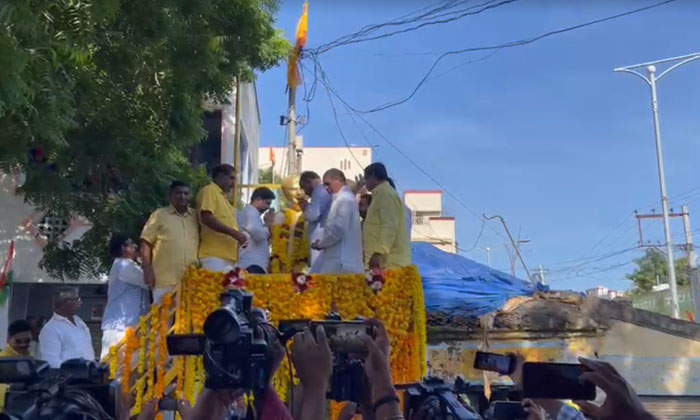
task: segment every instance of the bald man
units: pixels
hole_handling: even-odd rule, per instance
[[[320,255],[311,267],[311,273],[361,273],[365,270],[363,266],[362,243],[361,222],[355,195],[346,184],[346,179],[344,173],[337,169],[330,169],[324,174],[323,183],[332,197],[332,203],[322,237],[312,243],[312,248],[321,251]]]

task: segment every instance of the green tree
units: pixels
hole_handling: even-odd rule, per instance
[[[666,283],[668,278],[668,272],[665,254],[654,248],[648,248],[644,256],[634,261],[638,265],[632,274],[625,276],[634,283],[633,289],[633,293],[643,293],[651,291],[653,286],[657,285],[657,281],[662,283]],[[684,285],[689,284],[689,267],[686,259],[680,258],[675,260],[675,264],[676,280],[678,285]]]
[[[270,168],[262,169],[259,170],[259,177],[258,175],[259,184],[272,184],[273,182],[273,169],[271,166]]]
[[[120,230],[136,237],[147,214],[166,200],[167,186],[172,178],[180,178],[197,185],[205,175],[189,166],[188,151],[205,136],[201,118],[207,101],[223,100],[231,90],[235,76],[252,81],[255,70],[265,70],[277,64],[289,52],[289,45],[274,27],[277,0],[29,0],[0,2],[0,171],[21,170],[27,177],[20,191],[31,205],[61,216],[83,216],[94,226],[82,239],[71,243],[52,242],[45,250],[42,266],[53,276],[65,280],[98,273],[107,267],[106,243],[112,232]]]

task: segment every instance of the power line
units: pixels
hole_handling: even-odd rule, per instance
[[[486,11],[517,1],[518,0],[503,0],[497,3],[496,0],[490,0],[485,3],[465,9],[431,16],[433,18],[438,20],[432,20],[410,27],[374,36],[364,36],[381,28],[391,26],[398,26],[423,20],[428,16],[435,13],[428,12],[419,18],[414,18],[399,22],[388,22],[378,25],[374,25],[370,28],[358,31],[356,33],[344,36],[335,41],[325,44],[313,49],[315,54],[323,54],[337,47],[382,39],[418,30],[427,26],[450,23],[468,16],[477,15]]]
[[[552,31],[527,39],[515,41],[497,45],[474,47],[444,52],[433,62],[426,73],[414,88],[410,94],[402,99],[384,104],[368,110],[359,110],[351,107],[355,112],[363,114],[378,112],[397,106],[401,105],[412,99],[415,95],[426,82],[441,61],[445,58],[449,56],[479,51],[498,50],[527,45],[552,36],[561,34],[624,17],[645,11],[671,3],[678,0],[664,0],[664,1],[640,8],[599,19],[594,20]],[[317,59],[318,53],[314,52],[311,55]]]

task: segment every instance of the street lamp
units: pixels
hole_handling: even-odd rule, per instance
[[[624,72],[632,74],[642,79],[650,86],[651,94],[651,102],[655,133],[656,148],[658,172],[663,214],[666,252],[669,278],[669,283],[671,291],[672,305],[672,316],[679,319],[679,308],[676,279],[673,255],[673,246],[670,229],[668,196],[666,190],[662,147],[660,133],[658,111],[657,91],[656,87],[659,80],[673,70],[687,63],[700,59],[700,52],[687,55],[624,67],[614,69],[615,72]],[[675,63],[657,76],[656,64]],[[647,68],[646,69],[648,77],[635,70],[643,67]]]

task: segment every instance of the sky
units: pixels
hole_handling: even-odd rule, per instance
[[[374,147],[374,159],[385,163],[400,189],[445,189],[444,204],[446,214],[456,217],[458,246],[462,255],[485,264],[489,247],[492,267],[510,272],[505,233],[497,220],[483,226],[481,214],[504,216],[514,236],[529,240],[520,247],[530,270],[542,265],[552,288],[582,290],[600,285],[623,291],[631,285],[624,275],[633,271],[633,260],[642,255],[634,209],[644,214],[661,208],[649,87],[633,75],[612,72],[613,68],[698,52],[700,1],[680,0],[644,12],[546,38],[531,44],[501,50],[450,55],[439,63],[431,77],[406,104],[363,116],[406,155],[408,159],[344,108],[335,97],[337,124],[326,87],[318,83],[314,99],[307,103],[300,92],[297,108],[309,120],[302,132],[306,146],[345,146],[341,131],[349,144]],[[441,52],[515,41],[654,4],[660,0],[520,0],[454,22],[430,26],[388,38],[339,47],[317,56],[337,94],[356,109],[367,110],[408,96]],[[700,149],[700,60],[672,71],[659,82],[660,122],[668,192],[674,210],[687,203],[692,220],[697,209],[696,227],[700,228],[700,182],[694,172]],[[310,0],[307,48],[314,48],[368,25],[390,21],[436,2],[414,0]],[[259,74],[257,84],[262,119],[261,140],[263,146],[284,146],[286,128],[279,125],[279,116],[286,113],[286,65]],[[277,16],[277,26],[291,39],[302,9],[302,0],[285,0]],[[655,244],[664,241],[661,220],[650,220],[643,223],[644,240]],[[684,240],[682,222],[675,218],[671,224],[675,243]],[[307,57],[303,66],[313,68],[313,62]],[[306,73],[307,90],[314,76]],[[527,278],[521,266],[517,275]],[[470,1],[467,6],[484,2]]]

